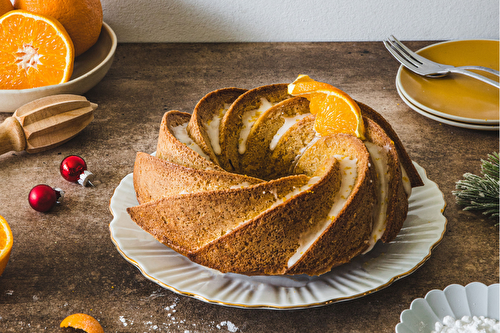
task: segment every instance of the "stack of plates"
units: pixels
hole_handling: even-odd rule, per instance
[[[398,71],[396,81],[396,87],[401,98],[408,106],[420,114],[431,119],[453,126],[478,130],[495,131],[499,130],[499,89],[483,82],[460,74],[453,74],[440,78],[428,78],[415,74],[401,66]],[[418,51],[417,53],[435,62],[457,66],[485,66],[499,71],[499,41],[493,40],[460,40],[434,44]],[[498,81],[498,76],[477,70],[477,73]]]

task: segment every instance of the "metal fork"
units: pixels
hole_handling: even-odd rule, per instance
[[[500,83],[468,70],[478,70],[485,71],[498,76],[499,72],[490,68],[479,66],[464,66],[456,67],[449,65],[442,64],[434,62],[415,53],[408,48],[392,35],[391,37],[383,41],[384,45],[393,56],[404,66],[415,73],[423,76],[437,78],[453,73],[463,74],[477,79],[494,86],[500,88]]]

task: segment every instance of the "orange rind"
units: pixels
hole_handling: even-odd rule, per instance
[[[29,12],[52,17],[59,21],[64,27],[71,38],[74,45],[75,57],[79,56],[90,48],[97,42],[102,28],[103,20],[103,14],[101,0],[13,0],[14,8],[25,10]]]
[[[89,315],[81,313],[77,313],[68,316],[61,322],[60,326],[61,328],[70,327],[82,330],[88,333],[104,333],[103,329],[99,322],[93,317]]]
[[[0,215],[0,276],[1,276],[6,267],[7,263],[8,263],[13,244],[13,236],[9,225],[5,219]]]
[[[9,11],[13,10],[14,8],[10,0],[0,0],[0,16],[1,16]]]

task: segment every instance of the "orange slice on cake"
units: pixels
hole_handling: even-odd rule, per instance
[[[299,75],[297,79],[288,86],[288,94],[295,96],[299,96],[307,98],[310,102],[310,112],[316,115],[314,127],[315,131],[321,136],[325,136],[336,133],[345,133],[353,135],[363,140],[364,138],[364,126],[359,106],[348,94],[337,88],[329,84],[316,81],[305,75]]]
[[[64,28],[56,19],[46,16],[34,14],[23,10],[12,10],[0,17],[0,89],[24,89],[64,83],[70,79],[73,70],[74,56],[74,49],[72,41]]]

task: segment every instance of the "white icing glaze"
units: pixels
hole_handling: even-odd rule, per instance
[[[265,98],[261,98],[261,103],[259,108],[245,112],[242,117],[242,127],[240,131],[239,146],[238,150],[241,155],[246,151],[246,143],[250,132],[253,125],[257,120],[259,116],[270,108],[275,104],[270,102]]]
[[[406,171],[403,166],[404,165],[401,165],[402,177],[403,181],[403,185],[405,192],[407,195],[407,197],[410,197],[412,190],[411,182]]]
[[[173,127],[170,128],[174,136],[181,142],[188,147],[193,150],[206,159],[210,161],[210,157],[204,153],[200,147],[193,141],[187,132],[188,121],[186,123]]]
[[[219,139],[220,123],[222,119],[232,104],[225,103],[223,108],[220,109],[219,112],[214,114],[213,118],[206,123],[203,124],[208,135],[213,149],[216,155],[221,155],[221,149]]]
[[[374,222],[371,235],[369,239],[369,247],[364,253],[369,252],[384,233],[386,229],[387,219],[387,210],[389,182],[390,177],[389,173],[387,151],[388,147],[381,147],[373,143],[365,141],[365,145],[370,153],[377,176],[376,179],[377,204],[376,204],[373,212]]]
[[[308,183],[300,187],[294,188],[294,190],[290,192],[286,195],[280,198],[278,198],[275,194],[276,199],[277,199],[270,208],[272,208],[286,201],[302,192],[306,191],[313,185],[318,182],[321,178],[322,177],[311,177],[308,182]]]
[[[294,160],[291,165],[289,171],[291,175],[293,173],[298,162],[300,158],[304,153],[307,150],[315,143],[321,138],[316,136],[315,136],[307,145],[303,147],[295,157]]]
[[[284,117],[282,118],[286,121],[284,123],[276,133],[273,138],[270,144],[270,150],[273,151],[276,147],[281,137],[296,123],[302,119],[309,115],[309,113],[305,113],[307,114],[300,114],[290,117]]]
[[[245,188],[250,186],[252,185],[248,182],[244,182],[242,183],[230,186],[230,189],[234,189]]]
[[[319,227],[313,230],[305,232],[300,235],[299,246],[294,254],[288,259],[288,268],[292,267],[315,242],[318,238],[330,225],[335,219],[343,208],[353,189],[357,176],[357,159],[351,158],[345,156],[335,155],[334,157],[339,161],[341,174],[341,186],[334,199],[334,202],[326,218],[320,222]]]

